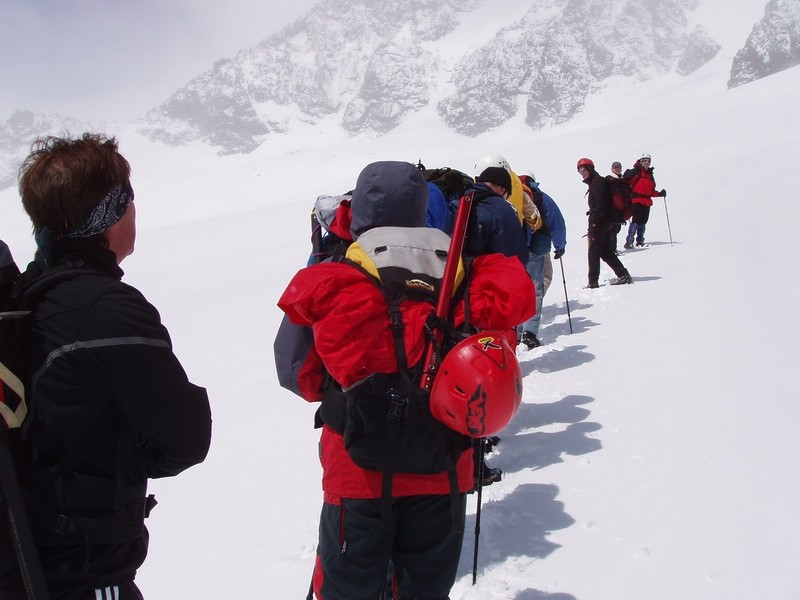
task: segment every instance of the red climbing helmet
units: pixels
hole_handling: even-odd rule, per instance
[[[579,169],[583,166],[589,167],[590,169],[594,170],[595,166],[592,160],[588,158],[580,158],[577,163],[577,168]]]
[[[522,398],[522,373],[514,351],[501,332],[482,332],[471,336],[458,344],[444,357],[433,384],[430,397],[430,408],[432,415],[452,429],[468,436],[476,438],[494,435],[505,427],[515,415]]]

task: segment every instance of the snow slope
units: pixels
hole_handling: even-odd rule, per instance
[[[572,122],[536,134],[514,122],[476,139],[461,138],[424,113],[377,141],[346,140],[322,125],[244,157],[221,158],[202,146],[176,149],[150,143],[123,127],[116,132],[133,167],[139,229],[136,253],[125,261],[126,281],[140,288],[161,312],[191,379],[209,389],[216,426],[209,460],[178,477],[152,483],[160,503],[150,518],[151,554],[137,578],[148,598],[303,598],[311,573],[321,495],[312,407],[277,386],[271,344],[281,315],[274,304],[291,275],[307,259],[309,210],[316,195],[349,190],[362,166],[373,160],[397,159],[469,169],[482,151],[502,152],[517,170],[531,169],[566,214],[569,241],[563,263],[572,333],[559,269],[544,303],[541,348],[519,354],[525,378],[525,403],[489,464],[504,469],[505,479],[484,491],[477,585],[471,586],[473,537],[468,534],[453,600],[800,599],[795,543],[800,533],[798,466],[796,341],[800,332],[794,310],[800,300],[793,254],[800,216],[791,186],[800,148],[793,116],[800,87],[800,69],[794,68],[728,92],[725,66],[718,60],[686,78],[667,78],[636,84],[615,81]],[[651,152],[658,186],[668,188],[667,204],[656,199],[647,233],[648,248],[622,256],[636,284],[585,291],[585,188],[574,169],[577,158],[589,155],[604,173],[614,159],[628,166],[643,152]],[[22,263],[33,253],[28,226],[13,188],[0,193],[0,233]],[[474,528],[474,497],[466,529]],[[604,266],[601,281],[612,275]]]

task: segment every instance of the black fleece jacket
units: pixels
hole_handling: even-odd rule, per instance
[[[148,534],[141,517],[148,478],[172,476],[204,460],[210,446],[211,416],[206,390],[190,383],[171,347],[171,341],[156,309],[134,288],[120,281],[122,274],[111,252],[87,240],[67,240],[56,243],[50,263],[54,266],[67,262],[81,266],[73,277],[61,280],[38,296],[24,347],[29,413],[23,425],[17,465],[50,590],[78,589],[82,586],[99,587],[132,580],[147,552]],[[21,584],[3,523],[0,527],[0,590],[19,591]],[[119,529],[107,522],[95,532],[80,531],[83,520],[90,524],[127,512],[140,516]],[[53,517],[59,515],[66,517],[64,531],[54,532]],[[33,262],[27,273],[37,269]]]
[[[589,186],[588,193],[588,203],[589,209],[588,214],[590,226],[593,224],[603,224],[612,221],[612,192],[609,184],[604,177],[600,176],[597,172],[593,171],[590,175],[584,182]]]

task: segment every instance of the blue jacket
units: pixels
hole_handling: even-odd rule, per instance
[[[542,255],[550,252],[551,242],[556,251],[565,249],[566,243],[566,228],[565,221],[561,212],[554,200],[540,189],[538,182],[532,182],[534,194],[538,191],[541,197],[541,206],[537,205],[544,220],[547,231],[542,228],[532,234],[529,246],[533,254]]]
[[[483,183],[475,183],[472,188],[474,192],[474,199],[466,234],[465,251],[468,256],[476,256],[494,253],[500,253],[506,256],[517,256],[524,266],[528,261],[527,235],[519,220],[515,209],[509,202],[495,193]],[[447,233],[451,233],[459,200],[451,200],[449,204],[451,215],[451,219]]]
[[[448,209],[447,202],[444,195],[438,186],[432,182],[428,182],[428,188],[429,192],[426,219],[426,226],[444,231],[446,230],[448,219]]]

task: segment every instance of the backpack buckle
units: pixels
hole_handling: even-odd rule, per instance
[[[57,514],[53,526],[53,530],[57,533],[63,535],[68,535],[72,533],[76,530],[76,525],[74,521],[70,518],[65,515],[61,514]]]
[[[390,403],[387,418],[391,423],[399,423],[404,415],[406,406],[408,405],[408,398],[391,388],[388,393],[390,397]]]
[[[403,332],[404,326],[402,314],[399,309],[389,310],[390,323],[391,329],[396,332]]]

